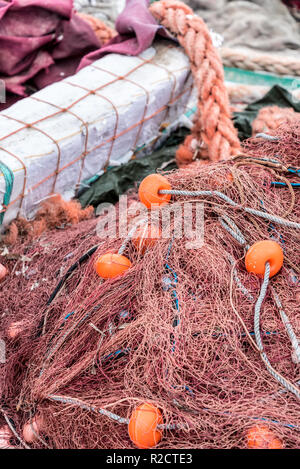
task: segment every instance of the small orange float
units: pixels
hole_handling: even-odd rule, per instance
[[[42,425],[43,427],[43,421],[42,419],[39,415],[38,417],[34,417],[31,422],[28,422],[24,425],[23,430],[23,436],[24,440],[28,443],[32,443],[38,440],[38,439],[37,435],[41,433]]]
[[[247,447],[250,449],[283,449],[283,445],[280,439],[276,437],[276,435],[271,431],[267,425],[258,425],[249,429],[247,436]]]
[[[159,174],[151,174],[144,179],[141,183],[139,187],[139,198],[142,203],[148,208],[154,208],[164,204],[168,203],[171,198],[171,194],[159,194],[159,190],[171,190],[171,186],[166,178]]]
[[[161,237],[161,232],[160,228],[154,225],[143,224],[138,227],[133,236],[132,241],[136,249],[142,253],[144,253],[146,249],[153,246]]]
[[[0,283],[5,278],[8,272],[7,268],[2,264],[0,264]]]
[[[157,445],[160,441],[162,437],[162,431],[157,430],[157,425],[164,423],[162,417],[160,410],[153,405],[149,403],[144,403],[136,408],[133,412],[131,416],[128,428],[130,438],[133,443],[140,449],[146,449],[151,448]]]
[[[246,255],[245,259],[245,263],[247,271],[255,274],[261,278],[265,277],[264,276],[265,270],[265,265],[268,261],[270,265],[270,277],[271,277],[278,273],[281,268],[283,264],[283,253],[282,249],[278,243],[274,241],[270,240],[264,240],[255,243],[251,246]]]
[[[121,275],[125,272],[130,268],[132,264],[128,258],[120,254],[108,253],[101,256],[96,260],[95,265],[95,269],[98,275],[103,278],[106,279],[110,278],[114,278]]]

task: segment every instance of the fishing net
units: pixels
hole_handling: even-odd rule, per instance
[[[88,220],[68,228],[44,233],[36,240],[19,241],[6,256],[10,275],[2,285],[0,301],[4,306],[0,329],[8,334],[12,322],[19,322],[20,329],[14,338],[7,338],[7,361],[2,367],[3,374],[1,395],[2,423],[9,421],[21,439],[24,424],[34,418],[40,421],[37,437],[30,448],[133,448],[133,444],[128,434],[127,423],[135,407],[147,401],[160,410],[163,418],[162,436],[158,448],[246,448],[248,431],[256,425],[266,425],[286,448],[299,448],[299,397],[271,375],[254,340],[254,310],[263,280],[246,271],[244,258],[247,246],[261,240],[274,240],[280,244],[284,253],[284,264],[279,273],[271,278],[261,308],[260,332],[265,353],[272,367],[292,387],[298,388],[299,364],[280,311],[284,311],[296,336],[300,336],[299,287],[299,192],[295,189],[298,179],[300,122],[277,128],[275,137],[251,139],[245,143],[242,154],[232,160],[204,165],[197,161],[186,168],[165,174],[174,191],[207,191],[200,196],[176,195],[168,205],[156,210],[161,228],[164,215],[173,208],[185,212],[187,200],[192,206],[190,218],[196,224],[198,204],[204,207],[204,244],[196,249],[190,248],[191,239],[179,233],[175,216],[170,218],[170,236],[163,236],[144,251],[138,250],[130,240],[125,244],[118,232],[115,238],[100,239],[96,229],[99,219]],[[95,261],[101,254],[118,251],[122,245],[133,266],[123,275],[109,280],[100,279],[94,268]],[[136,194],[131,194],[129,210],[138,206]],[[132,210],[129,215],[130,227],[137,222]]]

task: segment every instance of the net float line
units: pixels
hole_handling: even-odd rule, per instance
[[[300,75],[300,61],[296,58],[292,56],[288,57],[268,54],[255,51],[251,51],[251,54],[242,50],[225,47],[222,47],[220,52],[224,66],[255,71],[255,72],[264,71],[278,75],[285,75],[297,77]]]
[[[281,268],[283,261],[283,255],[278,261],[271,274],[270,271],[270,262],[264,263],[264,280],[261,287],[261,291],[255,306],[254,326],[256,342],[263,360],[272,376],[283,386],[289,391],[294,393],[299,400],[300,398],[300,390],[274,370],[269,361],[263,349],[261,340],[259,324],[260,318],[260,312],[269,282],[269,277],[275,275]],[[230,205],[237,207],[239,205],[224,194],[218,191],[196,191],[162,190],[157,190],[155,186],[153,189],[155,204],[160,194],[165,195],[189,197],[198,197],[215,196],[220,198]],[[255,210],[248,207],[241,207],[246,212],[255,215],[282,225],[291,227],[295,229],[300,229],[300,223],[292,222],[268,213]],[[292,344],[297,356],[300,350],[298,341],[293,330],[291,328],[287,318],[281,314],[289,336],[292,340]],[[223,226],[241,245],[245,245],[245,240],[239,229],[232,223],[236,229],[235,233],[223,220]],[[249,249],[247,254],[251,257],[251,249],[246,244],[246,249]],[[246,264],[248,271],[253,267]],[[148,202],[150,199],[150,194],[148,188]],[[255,272],[257,273],[256,259],[255,264]],[[277,247],[272,245],[273,252]],[[226,222],[230,221],[229,217],[226,217]],[[281,251],[281,247],[277,244],[279,251]],[[269,241],[261,242],[267,244]],[[165,204],[164,200],[160,203]],[[280,301],[277,297],[277,302]],[[246,260],[247,263],[247,255]]]
[[[26,443],[19,435],[13,425],[11,421],[4,410],[0,407],[0,410],[6,422],[8,427],[11,432],[11,435],[14,435],[25,449],[31,449]]]
[[[271,374],[282,384],[290,390],[294,387],[288,383],[287,385],[287,383],[280,375],[276,374],[268,362],[267,362],[268,368],[272,370]],[[245,240],[240,232],[234,223],[230,218],[226,216],[226,222],[230,224],[231,226],[235,227],[238,233],[238,235],[240,239],[241,244],[245,244]],[[180,195],[185,196],[189,195],[192,196],[199,195],[199,194],[194,192],[192,193],[188,193],[185,191],[172,191],[171,195]],[[259,305],[259,309],[257,310],[256,308],[256,315],[258,310],[260,310],[261,304],[263,299],[261,295],[265,296],[266,290],[266,286],[265,288],[263,284],[262,291],[256,306],[257,309],[257,305]],[[259,338],[258,340],[258,335],[257,328],[260,325],[256,325],[255,332],[257,342],[259,346],[260,349],[261,347],[261,342]],[[269,278],[270,274],[269,263],[266,263],[266,270],[268,278]],[[135,228],[131,230],[131,234],[126,241],[128,242],[128,239],[132,237],[132,235],[136,229],[136,227],[133,227]],[[264,217],[268,219],[267,214],[263,213]],[[201,191],[199,196],[203,196],[203,191]],[[296,389],[296,394],[298,398],[299,394],[299,393]],[[267,361],[266,355],[263,360]],[[124,249],[124,245],[122,248],[122,253]],[[226,225],[227,227],[227,232],[228,230],[228,225]],[[235,237],[235,239],[239,240],[239,239]],[[279,268],[280,268],[282,264],[280,264]],[[275,273],[279,270],[277,268],[277,270]],[[281,222],[283,221],[280,218]],[[160,175],[160,179],[161,181],[161,177]],[[160,191],[158,191],[159,195]],[[170,193],[171,191],[167,191]],[[257,318],[256,320],[256,324],[257,322]],[[206,192],[205,195],[207,195]],[[118,418],[118,416],[115,417]],[[157,195],[156,198],[157,200]]]
[[[275,311],[271,285],[275,288],[297,336],[298,332],[297,313],[293,296],[295,289],[289,281],[289,260],[297,257],[297,230],[290,226],[278,225],[268,219],[247,213],[242,207],[254,208],[266,215],[275,213],[280,219],[297,222],[297,205],[289,217],[283,217],[290,200],[289,190],[272,188],[271,183],[275,178],[271,170],[277,165],[276,174],[280,174],[282,167],[290,168],[287,155],[278,164],[276,158],[266,152],[265,167],[250,165],[250,159],[244,158],[243,166],[236,166],[241,160],[214,164],[207,167],[191,168],[166,175],[168,182],[175,190],[185,189],[192,193],[200,189],[220,192],[236,203],[238,208],[218,197],[170,196],[169,204],[185,204],[186,198],[205,203],[206,243],[197,256],[186,251],[184,239],[175,239],[170,253],[169,241],[161,239],[144,253],[136,249],[133,236],[123,253],[133,265],[117,278],[99,281],[94,269],[95,259],[108,252],[117,253],[123,242],[122,237],[102,243],[85,265],[81,265],[73,279],[69,277],[65,294],[55,297],[43,339],[39,339],[29,356],[32,367],[30,375],[23,380],[22,426],[28,405],[47,418],[44,431],[51,447],[63,448],[68,444],[75,447],[131,447],[125,425],[115,425],[116,421],[93,412],[88,413],[75,404],[62,405],[47,398],[52,395],[77,399],[97,409],[109,409],[116,415],[125,418],[131,416],[133,402],[150,402],[161,411],[165,425],[169,425],[160,442],[161,447],[244,447],[247,441],[245,436],[252,420],[264,421],[287,448],[297,446],[297,401],[291,392],[271,398],[280,387],[276,380],[271,379],[258,353],[254,353],[231,309],[228,292],[231,271],[234,265],[241,283],[252,297],[251,301],[241,288],[233,288],[232,297],[251,336],[255,338],[253,327],[254,300],[262,282],[257,275],[248,274],[243,263],[238,262],[245,256],[245,248],[263,239],[275,239],[284,249],[284,266],[272,279],[264,300],[262,321],[259,326],[270,363],[292,382],[296,375],[284,329]],[[174,329],[174,297],[164,290],[165,263],[176,273],[176,292],[179,305],[179,325]],[[59,345],[43,375],[38,377],[41,359],[49,347]],[[61,344],[64,335],[76,322],[78,326]],[[76,312],[67,320],[71,322],[62,328],[62,321],[72,311]],[[125,308],[130,314],[130,318],[121,314]],[[9,407],[14,403],[12,388]],[[277,145],[283,140],[279,140],[268,145]],[[161,211],[169,208],[166,204]],[[67,431],[68,440],[63,434]]]
[[[188,197],[216,197],[222,199],[230,205],[245,211],[245,212],[273,222],[278,224],[300,230],[300,223],[295,222],[287,220],[272,214],[253,209],[249,207],[244,207],[240,206],[226,195],[218,191],[189,191],[167,190],[161,190],[158,194],[167,195],[172,195]]]

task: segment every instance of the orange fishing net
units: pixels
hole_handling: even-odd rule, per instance
[[[224,102],[216,101],[218,138],[212,140],[204,121],[192,137],[205,142],[206,151],[225,158],[205,166],[201,161],[167,174],[165,187],[171,186],[170,203],[157,209],[155,240],[144,249],[129,236],[124,243],[118,217],[115,236],[107,239],[98,236],[96,227],[103,218],[83,221],[71,227],[45,232],[36,240],[19,241],[2,255],[9,273],[3,280],[0,300],[4,306],[0,329],[6,344],[6,362],[2,365],[1,404],[2,444],[36,448],[132,448],[142,442],[162,448],[298,448],[300,441],[299,412],[299,352],[300,318],[299,253],[299,154],[300,122],[296,121],[278,128],[273,138],[253,138],[246,142],[238,155],[229,159],[239,148]],[[250,246],[261,240],[273,240],[283,253],[283,266],[273,278],[263,280],[245,269],[245,256]],[[191,11],[177,2],[163,1],[153,5],[152,10],[166,21],[186,44],[195,34],[189,30],[190,22],[203,33],[204,50],[211,50],[201,22],[185,16]],[[194,227],[197,220],[198,208],[202,208],[203,243],[195,249],[190,248],[191,237],[177,230],[176,216],[168,218],[169,236],[159,236],[164,217],[172,210],[185,214],[188,201],[190,209],[189,217]],[[96,275],[95,262],[106,253],[123,255],[131,261],[122,275],[105,280]],[[141,405],[153,413],[146,421],[156,423],[149,438],[135,433]],[[130,195],[127,211],[130,227],[137,222],[131,209],[138,206],[136,193]],[[220,83],[215,67],[212,75],[218,84],[210,92],[217,97]],[[208,59],[202,78],[211,76]],[[257,327],[262,343],[257,342]],[[199,115],[201,121],[206,101]],[[257,324],[257,307],[261,316]],[[200,232],[193,232],[197,240]]]
[[[39,418],[38,435],[28,446],[39,448],[132,448],[127,429],[129,419],[136,405],[148,402],[160,410],[163,420],[160,448],[244,448],[253,443],[253,426],[266,424],[269,431],[258,430],[257,442],[266,434],[269,447],[278,442],[289,449],[299,447],[299,399],[269,374],[253,339],[254,306],[260,290],[261,279],[246,271],[244,263],[245,248],[224,226],[222,220],[237,228],[250,246],[258,240],[272,239],[284,249],[284,263],[280,272],[272,278],[262,307],[261,332],[264,348],[273,368],[293,386],[298,386],[299,368],[274,296],[275,290],[295,332],[299,338],[299,268],[297,260],[300,254],[299,231],[296,226],[299,219],[299,193],[293,188],[298,178],[295,168],[298,162],[299,123],[276,131],[277,141],[254,139],[245,144],[245,155],[230,161],[203,166],[199,163],[166,175],[172,189],[214,191],[224,194],[238,205],[234,208],[217,196],[202,195],[191,200],[204,203],[204,245],[196,250],[188,250],[185,236],[176,236],[172,221],[170,238],[157,240],[144,253],[129,241],[123,253],[133,264],[121,277],[101,281],[94,269],[96,258],[107,252],[118,252],[124,240],[117,234],[115,239],[100,240],[95,231],[97,219],[80,223],[76,226],[43,234],[38,240],[16,245],[6,263],[11,275],[4,282],[0,300],[5,304],[1,327],[7,337],[7,361],[3,367],[2,410],[11,418],[18,433],[22,437],[25,423],[32,418]],[[270,221],[244,211],[244,206],[276,216],[276,220]],[[174,196],[171,206],[178,205],[183,208],[189,196]],[[49,304],[49,296],[60,280],[60,288]],[[18,322],[18,333],[10,335],[12,323]],[[277,187],[273,183],[285,181],[285,186]],[[64,276],[71,266],[71,275]]]

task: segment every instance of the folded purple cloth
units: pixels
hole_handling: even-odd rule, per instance
[[[28,95],[24,85],[30,80],[39,89],[49,84],[62,79],[67,75],[75,73],[83,54],[99,49],[101,45],[89,24],[72,12],[73,0],[24,0],[0,1],[0,79],[4,80],[7,92],[23,96]]]
[[[79,70],[104,56],[109,53],[115,53],[135,56],[139,54],[149,47],[150,47],[157,33],[165,37],[170,37],[167,32],[162,26],[158,25],[154,18],[148,10],[149,0],[126,0],[126,6],[124,10],[119,16],[116,23],[116,29],[119,34],[103,47],[86,55],[82,60],[77,70]]]
[[[116,29],[119,34],[103,47],[89,24],[76,14],[73,10],[73,0],[0,0],[0,79],[5,82],[8,100],[15,99],[15,95],[22,97],[28,96],[27,85],[37,89],[41,89],[50,84],[72,75],[78,70],[109,53],[116,53],[130,55],[138,55],[151,45],[157,33],[164,37],[170,37],[164,28],[158,24],[148,10],[149,0],[127,0],[125,9],[119,17],[116,23]],[[0,110],[8,106],[0,104]]]

